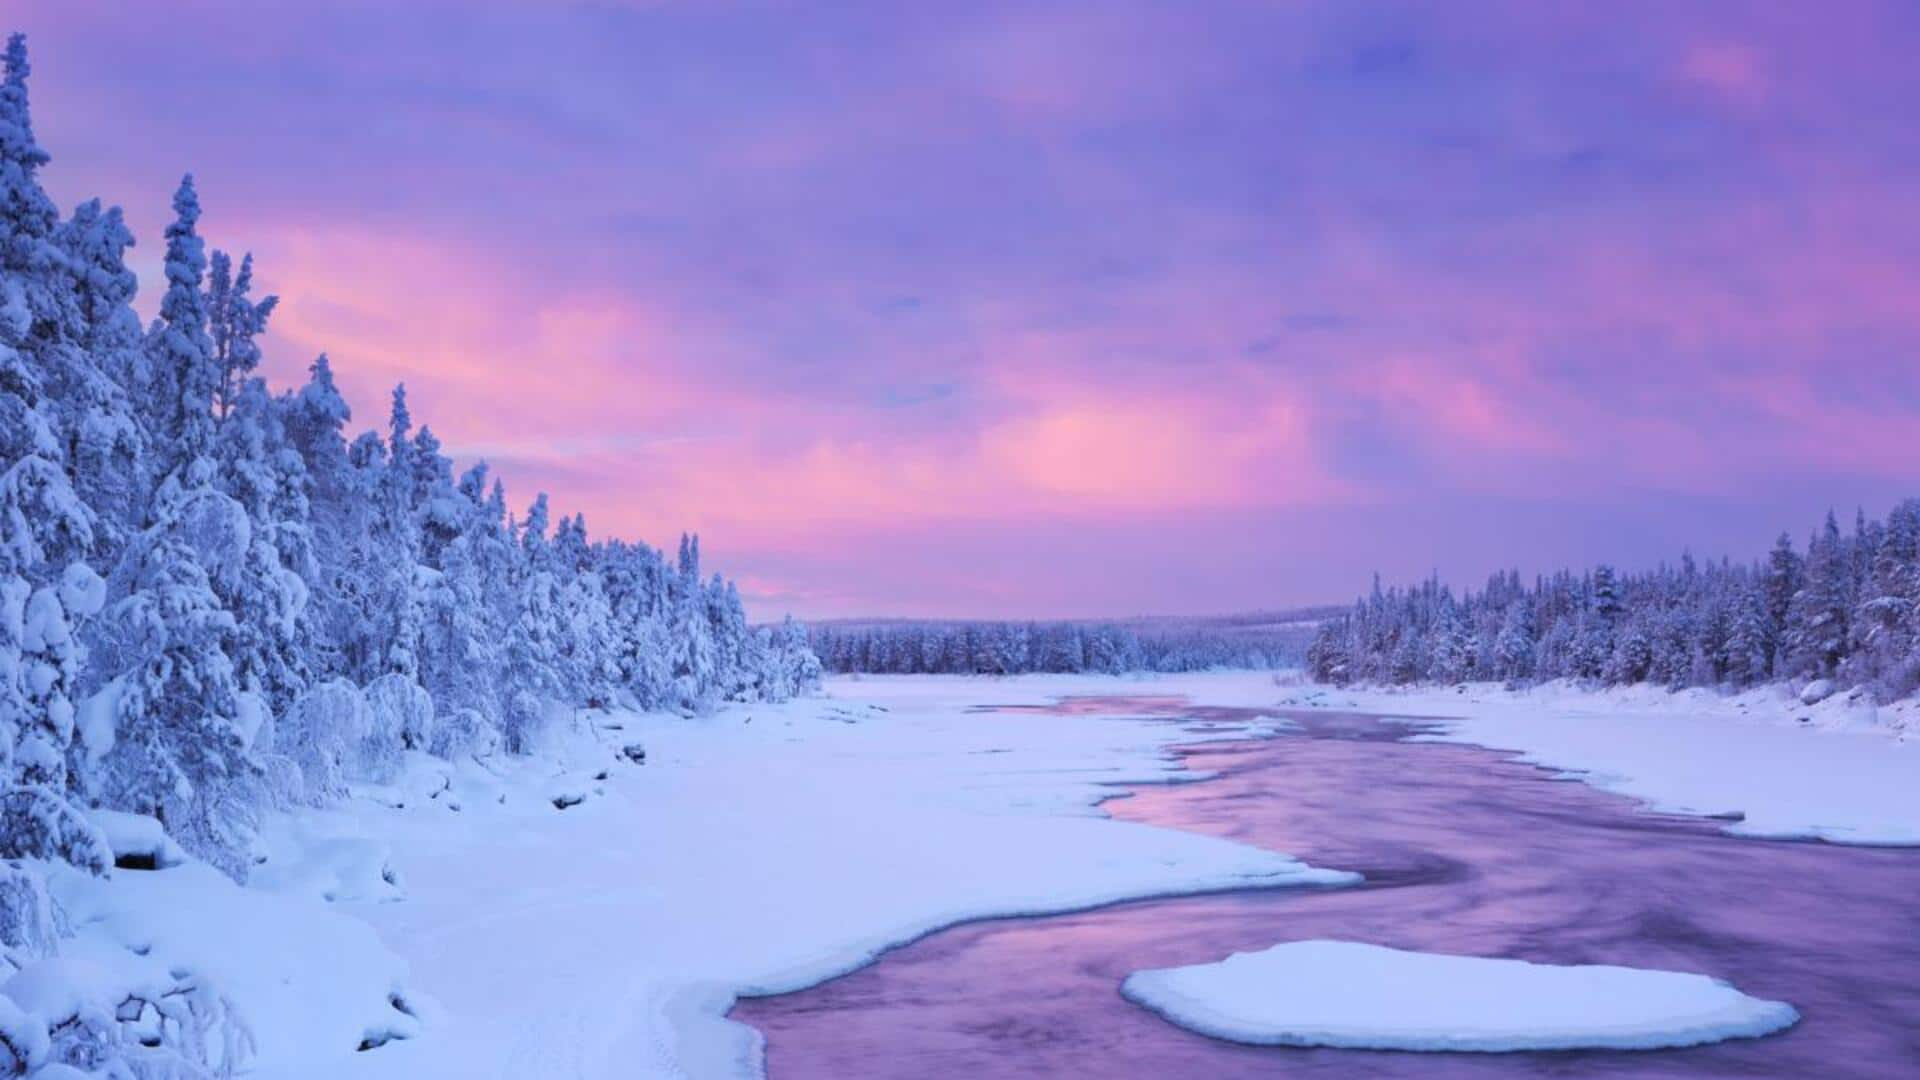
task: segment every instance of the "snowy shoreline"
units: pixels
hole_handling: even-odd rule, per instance
[[[1920,704],[1908,700],[1879,708],[1842,694],[1808,706],[1776,685],[1729,696],[1701,690],[1670,691],[1644,686],[1591,690],[1560,683],[1512,691],[1490,683],[1438,688],[1337,688],[1304,685],[1282,691],[1278,704],[1285,708],[1354,710],[1433,725],[1414,739],[1466,744],[1515,753],[1519,760],[1639,801],[1652,811],[1725,820],[1725,831],[1739,836],[1880,846],[1920,846],[1920,741],[1911,737]]]
[[[209,973],[254,1033],[257,1077],[757,1076],[760,1035],[725,1016],[737,998],[802,989],[864,965],[886,950],[961,922],[1072,912],[1129,900],[1246,888],[1338,885],[1353,878],[1235,842],[1114,820],[1100,806],[1135,785],[1196,782],[1175,747],[1275,735],[1287,711],[1340,710],[1426,718],[1435,739],[1503,750],[1666,811],[1731,816],[1730,832],[1858,843],[1914,842],[1920,831],[1920,749],[1853,724],[1764,723],[1678,695],[1639,699],[1562,691],[1366,692],[1287,684],[1264,671],[1152,676],[871,677],[831,679],[828,696],[784,704],[728,706],[710,717],[585,713],[535,756],[450,762],[414,753],[395,784],[357,787],[346,804],[278,818],[253,886],[237,886],[176,851],[155,852],[159,871],[116,870],[104,881],[66,874],[54,883],[84,937],[153,950],[153,960]],[[983,705],[1044,705],[1065,697],[1177,696],[1197,705],[1273,710],[1274,718],[1194,724],[1129,716],[1124,703],[1073,714],[973,711]],[[115,849],[155,841],[116,829]],[[644,765],[622,755],[634,742],[647,747]],[[231,948],[234,927],[259,947]],[[269,941],[302,942],[297,953],[266,947]]]
[[[406,902],[353,905],[403,960],[432,1017],[417,1037],[365,1054],[283,1062],[262,1076],[754,1076],[761,1070],[759,1033],[724,1017],[737,997],[799,990],[865,965],[886,950],[965,921],[1069,913],[1131,900],[1238,889],[1350,884],[1356,876],[1308,867],[1285,855],[1207,837],[1119,821],[1097,808],[1123,784],[1189,781],[1173,746],[1271,735],[1268,723],[1218,725],[1206,732],[1161,719],[970,712],[976,705],[1009,701],[1006,684],[967,679],[834,684],[835,696],[783,705],[729,708],[702,720],[626,715],[621,738],[646,742],[647,765],[617,770],[581,803],[557,816],[535,789],[456,824],[444,814],[379,812],[347,827],[380,832],[407,887]],[[1038,705],[1051,699],[1018,687],[1011,700]]]

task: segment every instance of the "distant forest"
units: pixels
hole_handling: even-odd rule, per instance
[[[827,670],[835,672],[972,674],[1065,673],[1119,673],[1131,671],[1190,671],[1224,667],[1260,669],[1300,665],[1318,619],[1335,613],[1335,608],[1217,617],[1165,617],[1110,621],[947,621],[891,620],[825,622],[810,627],[810,644]]]
[[[1568,678],[1603,684],[1655,683],[1674,688],[1697,686],[1739,689],[1767,682],[1831,680],[1835,687],[1867,687],[1881,702],[1906,697],[1920,685],[1920,501],[1908,500],[1881,522],[1859,515],[1849,534],[1831,513],[1800,548],[1784,533],[1767,557],[1750,563],[1698,562],[1690,556],[1643,574],[1622,574],[1605,564],[1583,573],[1562,571],[1525,585],[1515,572],[1497,573],[1481,591],[1456,594],[1436,579],[1409,588],[1375,589],[1346,613],[1323,624],[1307,654],[1311,675],[1332,683],[1449,683],[1482,679],[1518,684]]]

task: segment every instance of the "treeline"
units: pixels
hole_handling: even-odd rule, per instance
[[[253,261],[206,250],[192,177],[180,184],[164,239],[165,291],[149,327],[134,314],[135,277],[123,259],[133,240],[118,210],[90,200],[63,218],[36,179],[49,157],[35,142],[28,109],[26,49],[17,34],[8,43],[0,95],[0,774],[0,857],[52,857],[98,871],[111,857],[80,809],[98,807],[156,816],[183,846],[240,879],[258,817],[270,808],[330,801],[349,779],[387,779],[408,749],[448,757],[532,749],[558,707],[619,705],[701,711],[724,699],[782,699],[815,685],[820,671],[798,624],[751,630],[733,584],[703,575],[697,539],[684,537],[672,557],[643,544],[591,539],[582,515],[553,517],[544,494],[517,514],[483,463],[456,476],[433,431],[415,424],[399,387],[383,432],[347,433],[350,416],[323,355],[302,387],[276,394],[255,372],[276,298],[255,296]]]
[[[1457,595],[1434,579],[1409,589],[1374,590],[1347,613],[1324,624],[1308,653],[1309,671],[1329,682],[1409,683],[1495,680],[1518,684],[1568,678],[1603,684],[1655,683],[1674,688],[1697,686],[1737,689],[1775,680],[1832,680],[1837,687],[1868,687],[1880,701],[1898,700],[1920,687],[1920,501],[1906,501],[1881,522],[1859,515],[1849,534],[1831,513],[1801,549],[1784,533],[1767,557],[1754,563],[1698,563],[1690,557],[1643,574],[1621,574],[1604,564],[1580,575],[1564,571],[1524,585],[1517,573],[1496,573],[1483,590]]]
[[[902,621],[850,625],[816,624],[811,631],[811,647],[828,670],[843,673],[933,674],[1120,673],[1135,671],[1185,672],[1225,667],[1264,668],[1286,663],[1289,651],[1282,637],[1209,630],[1192,626],[1173,631],[1147,634],[1115,623],[1050,622]]]

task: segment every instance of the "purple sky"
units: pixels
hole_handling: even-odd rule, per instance
[[[1778,531],[1920,491],[1920,63],[1920,6],[1895,3],[1329,3],[795,4],[461,0],[285,5],[25,0],[0,21],[31,34],[37,134],[56,158],[46,178],[63,205],[97,193],[128,208],[153,282],[167,197],[182,171],[196,171],[214,244],[255,251],[266,287],[282,294],[268,371],[286,381],[326,348],[363,423],[379,422],[393,381],[460,459],[490,458],[521,505],[542,487],[601,532],[665,542],[694,527],[719,568],[740,576],[757,614],[1083,615],[1226,610],[1351,598],[1372,573],[1476,582],[1493,568],[1759,553]]]

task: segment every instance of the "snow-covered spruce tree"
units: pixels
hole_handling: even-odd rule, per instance
[[[576,515],[570,519],[563,517],[554,537],[552,556],[560,584],[555,600],[557,613],[556,664],[561,677],[580,701],[591,708],[612,705],[617,678],[611,604],[605,589],[596,554],[588,542],[584,515]]]
[[[306,469],[287,432],[286,411],[259,378],[242,376],[218,429],[219,484],[247,513],[251,535],[243,565],[231,588],[218,591],[236,620],[236,672],[246,690],[261,697],[275,713],[283,712],[307,685],[311,675],[311,629],[308,606],[318,572],[314,556]]]
[[[243,685],[234,658],[243,651],[243,634],[228,603],[249,589],[254,530],[244,507],[216,487],[214,399],[218,386],[202,291],[205,249],[195,227],[201,210],[189,177],[174,196],[175,220],[167,229],[167,287],[159,320],[148,337],[148,363],[155,383],[166,390],[164,405],[155,414],[168,465],[146,515],[148,527],[130,541],[111,577],[108,649],[113,740],[103,759],[97,794],[111,807],[158,816],[183,845],[237,878],[244,876],[247,848],[262,796],[261,773],[247,749],[266,716],[266,701]]]
[[[1852,638],[1846,678],[1853,682],[1872,682],[1885,698],[1903,697],[1920,687],[1920,618],[1915,618],[1920,609],[1920,502],[1909,500],[1896,507],[1890,514],[1865,569],[1856,607],[1850,622]]]
[[[506,682],[509,689],[503,715],[505,743],[516,752],[528,752],[537,745],[546,717],[545,705],[559,692],[561,678],[556,666],[562,629],[554,559],[548,532],[550,522],[548,497],[542,492],[530,507],[526,519],[509,529],[519,545],[516,563],[514,618],[507,646]]]
[[[1817,678],[1835,676],[1844,657],[1849,636],[1848,621],[1852,604],[1851,561],[1834,515],[1829,513],[1822,530],[1809,541],[1803,585],[1795,592],[1788,607],[1782,654],[1786,674]]]
[[[672,650],[671,671],[673,700],[679,708],[689,711],[704,711],[711,708],[717,696],[711,622],[708,618],[700,577],[700,553],[698,537],[682,534],[675,569],[669,581],[667,636]]]
[[[1730,610],[1719,672],[1720,678],[1735,686],[1747,686],[1767,680],[1771,672],[1772,631],[1770,627],[1764,586],[1757,582],[1744,582],[1731,586]]]
[[[55,266],[52,235],[58,216],[33,175],[48,159],[33,141],[26,108],[24,47],[17,35],[8,45],[4,82],[0,84],[0,231],[0,285],[0,439],[0,575],[0,722],[10,781],[22,775],[31,784],[47,765],[64,763],[64,739],[57,753],[47,749],[63,715],[71,723],[71,695],[50,711],[38,687],[48,673],[72,672],[72,662],[44,654],[48,630],[70,641],[65,613],[48,610],[47,600],[58,601],[58,594],[45,591],[68,560],[84,553],[92,545],[92,516],[71,491],[62,463],[61,447],[47,412],[44,329],[62,323],[60,307],[48,285]]]
[[[201,209],[191,174],[183,178],[173,198],[174,219],[166,228],[165,272],[167,287],[160,304],[160,315],[148,333],[146,371],[150,383],[142,397],[151,411],[147,423],[159,452],[159,476],[184,477],[190,465],[211,454],[215,423],[212,408],[221,375],[213,356],[203,286],[207,265],[204,241],[196,231]]]
[[[503,498],[497,486],[490,491],[487,466],[478,464],[461,478],[450,508],[434,512],[452,516],[453,534],[435,542],[437,566],[427,578],[422,605],[420,677],[436,706],[436,732],[427,745],[411,747],[447,755],[485,749],[486,733],[500,730],[501,702],[508,690],[503,682],[506,641],[515,616],[499,583],[511,581],[515,557],[507,536]]]
[[[412,420],[403,383],[393,390],[385,464],[371,484],[375,495],[366,566],[382,569],[375,581],[377,596],[374,610],[377,658],[369,675],[398,674],[411,678],[417,676],[420,620],[420,576],[422,508],[418,498],[421,476],[428,471],[416,462],[419,455],[412,438]]]
[[[1801,588],[1804,559],[1796,552],[1789,534],[1782,532],[1768,558],[1765,575],[1765,590],[1767,621],[1767,645],[1769,656],[1769,674],[1787,675],[1785,655],[1788,617],[1795,596]]]
[[[338,672],[343,664],[335,645],[346,615],[341,594],[349,534],[353,525],[352,500],[354,481],[343,431],[352,413],[335,386],[328,357],[320,355],[309,368],[309,379],[299,390],[285,394],[275,402],[290,447],[301,463],[308,509],[311,593],[308,614],[314,633],[308,648],[310,666],[319,671]]]
[[[98,794],[109,807],[157,816],[186,848],[237,878],[244,877],[247,846],[260,808],[261,776],[248,750],[265,717],[265,702],[244,691],[232,657],[240,648],[239,625],[217,596],[214,583],[236,584],[244,571],[252,533],[243,508],[211,486],[211,464],[203,457],[185,467],[185,477],[169,477],[156,497],[155,523],[133,541],[113,576],[110,651],[115,680],[106,691],[113,706],[114,741],[104,758]]]
[[[86,656],[80,634],[103,600],[103,585],[87,560],[98,544],[97,518],[74,488],[68,452],[75,433],[87,430],[88,416],[57,395],[69,385],[94,382],[87,365],[88,322],[57,237],[58,215],[35,175],[49,159],[34,140],[26,88],[29,68],[22,36],[9,38],[0,85],[0,771],[0,858],[55,858],[98,872],[107,862],[103,844],[68,803],[74,763],[88,757],[77,745],[76,714]],[[0,902],[0,913],[10,925],[34,925],[19,903],[36,895],[35,879],[12,874],[16,886]]]
[[[810,646],[805,627],[788,615],[783,621],[775,639],[778,679],[774,696],[778,701],[810,692],[818,688],[822,677],[822,663]]]
[[[671,695],[673,651],[668,642],[666,621],[668,584],[668,570],[659,552],[649,546],[615,541],[607,545],[604,554],[604,582],[615,632],[612,658],[616,673],[616,683],[642,708],[667,707]]]
[[[1536,657],[1531,600],[1523,597],[1509,603],[1500,618],[1500,628],[1492,646],[1494,661],[1492,672],[1495,677],[1510,684],[1524,683],[1534,675]]]
[[[213,357],[220,374],[216,398],[216,415],[223,419],[229,414],[245,382],[258,365],[262,354],[255,338],[264,331],[278,300],[274,295],[256,301],[251,298],[253,263],[251,254],[244,255],[237,277],[232,272],[230,255],[216,250],[212,255],[207,303]]]
[[[127,390],[144,366],[140,321],[132,306],[137,280],[123,260],[133,241],[118,208],[103,208],[97,199],[82,203],[55,234],[71,276],[76,322],[63,344],[64,360],[50,374],[44,391],[56,407],[54,423],[76,494],[95,512],[95,553],[116,551],[139,526],[153,478],[147,474],[148,446]]]

